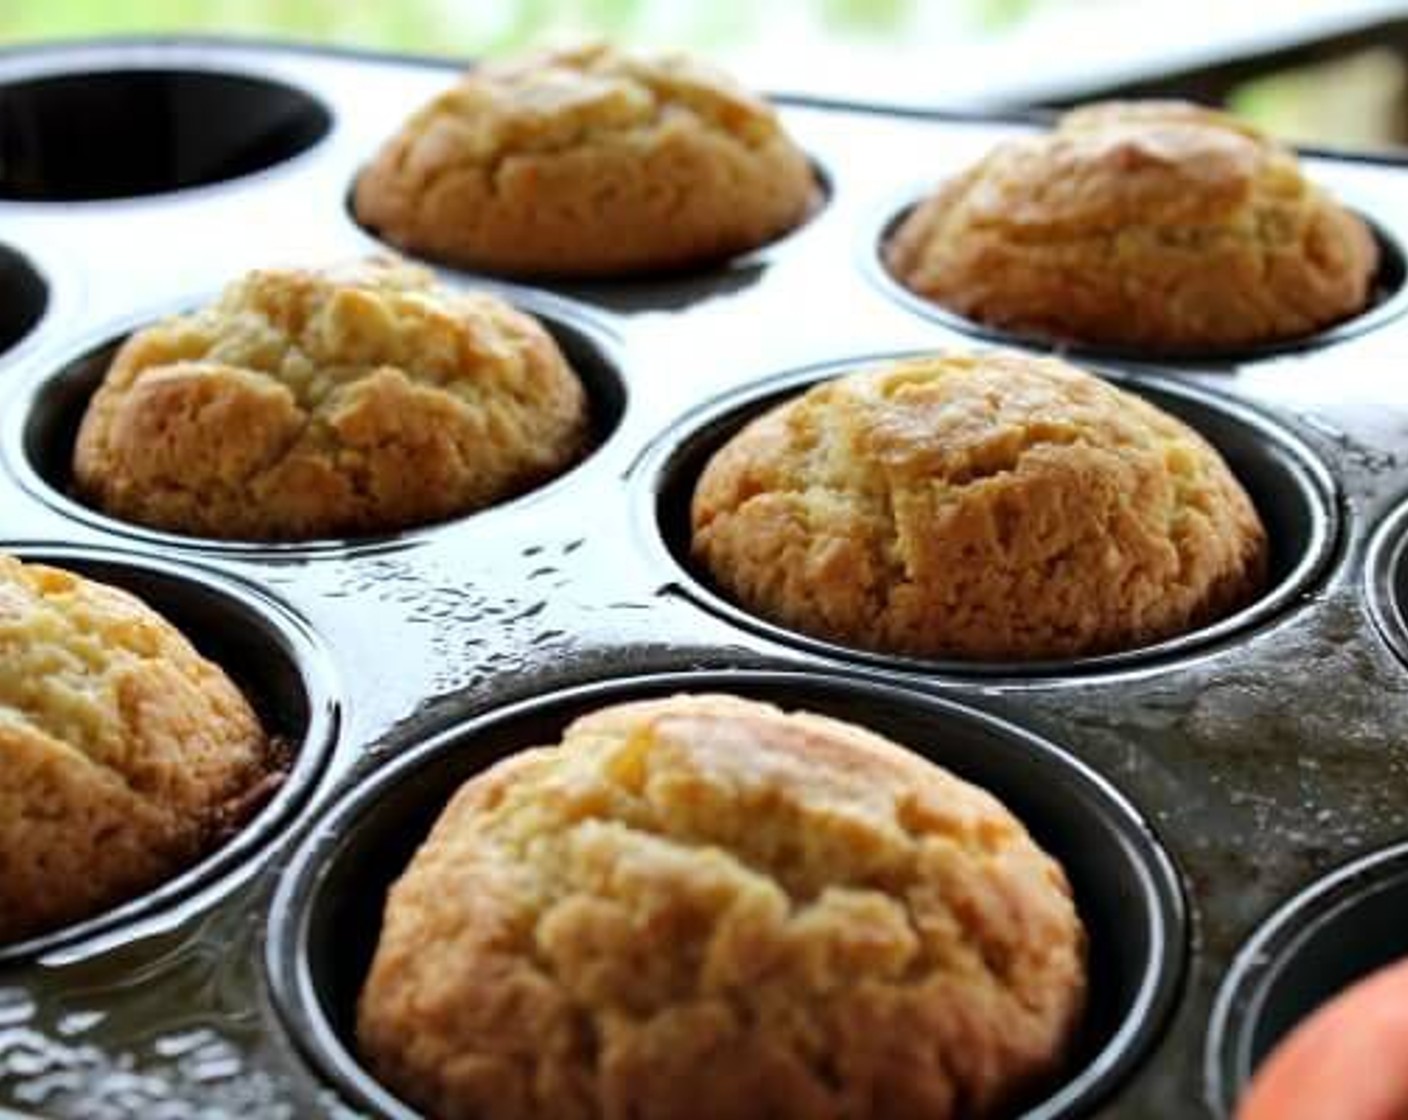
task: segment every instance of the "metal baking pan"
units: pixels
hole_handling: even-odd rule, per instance
[[[1000,793],[1067,864],[1092,933],[1092,1009],[1067,1077],[1022,1114],[1028,1118],[1224,1118],[1254,1064],[1292,1023],[1337,987],[1408,948],[1398,917],[1408,902],[1408,622],[1408,389],[1403,252],[1408,222],[1408,171],[1392,162],[1308,154],[1308,171],[1371,220],[1385,249],[1377,305],[1360,319],[1291,346],[1163,361],[1125,352],[1074,357],[1182,417],[1217,444],[1257,501],[1272,535],[1272,588],[1242,613],[1182,638],[1126,654],[1021,666],[932,662],[855,653],[748,617],[713,590],[682,548],[686,501],[705,456],[752,412],[818,378],[888,354],[993,344],[990,333],[914,305],[876,264],[878,239],[925,189],[1031,122],[782,98],[783,115],[830,185],[827,203],[801,230],[725,267],[653,280],[526,286],[440,269],[447,283],[484,285],[546,320],[584,376],[595,405],[597,447],[579,466],[546,487],[470,517],[377,539],[282,545],[208,541],[130,527],[71,498],[67,467],[77,420],[115,344],[144,322],[197,304],[248,267],[341,259],[383,248],[349,216],[346,197],[359,168],[411,110],[452,80],[446,63],[234,42],[124,41],[0,52],[0,546],[107,579],[147,597],[232,672],[294,753],[293,778],[242,834],[182,877],[93,921],[0,950],[0,1111],[80,1117],[406,1114],[356,1063],[345,1030],[384,889],[457,783],[502,755],[552,735],[571,714],[610,698],[716,687],[843,715],[882,730]]]

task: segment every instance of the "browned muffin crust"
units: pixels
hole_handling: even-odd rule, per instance
[[[904,361],[825,382],[754,420],[714,455],[698,482],[692,504],[693,555],[725,593],[760,616],[816,636],[872,650],[931,657],[1027,661],[1143,646],[1203,624],[1245,604],[1264,584],[1266,535],[1251,501],[1213,448],[1184,424],[1132,395],[1058,361],[995,352]]]
[[[129,594],[67,573],[0,554],[0,944],[92,916],[157,884],[196,860],[229,827],[239,823],[254,797],[276,776],[281,761],[246,700],[218,667],[202,658],[172,626]]]
[[[605,275],[674,269],[720,259],[755,248],[801,223],[818,201],[819,189],[808,161],[783,130],[772,107],[708,66],[682,55],[632,56],[598,44],[474,68],[454,87],[417,112],[357,179],[354,208],[360,220],[403,249],[470,267],[519,274]]]
[[[363,1055],[391,1089],[440,1120],[629,1117],[658,1120],[974,1120],[991,1116],[1059,1068],[1085,1001],[1085,935],[1061,869],[996,799],[877,735],[845,723],[726,696],[679,696],[607,708],[573,723],[558,748],[532,750],[501,763],[463,785],[389,898],[381,939],[360,1004],[358,1036]]]
[[[429,271],[379,259],[325,270],[277,269],[254,271],[230,285],[214,305],[137,332],[121,348],[83,419],[74,456],[75,479],[81,497],[113,515],[154,527],[216,538],[292,540],[386,532],[469,513],[550,479],[582,455],[590,435],[587,394],[551,337],[538,323],[492,295],[437,288]]]
[[[1061,340],[1169,351],[1194,351],[1286,340],[1310,333],[1362,311],[1369,302],[1378,265],[1378,246],[1364,222],[1304,176],[1293,152],[1224,114],[1181,102],[1098,104],[1066,114],[1053,132],[1006,141],[965,173],[947,182],[904,220],[885,249],[888,266],[901,283],[938,304],[990,326]]]

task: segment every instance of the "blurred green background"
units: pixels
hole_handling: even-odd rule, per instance
[[[349,0],[6,0],[0,7],[0,37],[15,39],[149,31],[197,31],[284,35],[314,40],[416,51],[479,53],[511,49],[537,39],[590,33],[640,41],[661,41],[703,48],[746,40],[785,8],[807,9],[812,22],[837,34],[904,36],[923,8],[943,7],[975,31],[994,30],[1019,21],[1040,5],[1062,4],[1063,0],[940,0],[937,5],[920,0],[810,0],[801,4],[780,0],[707,0],[689,3],[654,0],[387,0],[376,4]]]
[[[1074,91],[1092,75],[1157,72],[1165,59],[1171,72],[1197,54],[1236,53],[1243,44],[1362,10],[1366,19],[1402,14],[1408,29],[1408,0],[1052,0],[0,0],[0,43],[116,34],[211,33],[262,36],[460,57],[508,52],[538,42],[602,35],[627,43],[700,49],[764,88],[916,103],[986,105],[1072,100],[1059,92],[1063,81]],[[1376,46],[1373,38],[1284,72],[1239,74],[1235,83],[1160,90],[1222,101],[1284,137],[1350,146],[1379,147],[1408,141],[1405,105],[1405,44]]]

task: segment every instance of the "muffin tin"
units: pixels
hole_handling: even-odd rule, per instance
[[[94,921],[0,950],[0,1107],[51,1117],[405,1114],[358,1066],[345,1041],[348,1009],[372,940],[380,893],[459,780],[506,753],[551,737],[571,713],[617,697],[716,687],[838,714],[881,729],[997,791],[1068,864],[1093,934],[1094,1009],[1066,1079],[1022,1114],[1030,1118],[1224,1118],[1257,1057],[1330,990],[1408,948],[1401,922],[1408,815],[1408,492],[1403,243],[1408,224],[1405,171],[1386,161],[1308,155],[1308,171],[1373,221],[1386,250],[1377,305],[1359,319],[1289,347],[1173,361],[1126,353],[1089,355],[1087,365],[1186,419],[1220,447],[1260,506],[1272,535],[1273,588],[1243,613],[1192,635],[1128,654],[1027,666],[926,662],[859,653],[780,630],[727,604],[692,567],[682,546],[688,491],[708,451],[757,408],[819,377],[890,354],[989,344],[990,335],[902,298],[877,262],[878,239],[925,189],[1031,122],[782,99],[785,120],[830,184],[827,204],[801,229],[756,253],[711,270],[644,280],[523,286],[441,269],[447,283],[483,285],[545,319],[587,380],[597,420],[596,450],[556,482],[486,512],[390,537],[274,546],[165,535],[112,520],[69,497],[67,467],[77,419],[114,344],[137,326],[205,300],[234,274],[262,264],[330,261],[382,248],[351,219],[345,201],[358,168],[411,110],[452,80],[445,63],[231,43],[156,41],[19,49],[0,55],[0,546],[107,579],[146,596],[232,671],[294,751],[294,777],[246,830],[189,874]]]
[[[1182,893],[1171,863],[1137,812],[1095,774],[1064,753],[1018,728],[946,701],[879,684],[816,672],[696,671],[633,676],[562,690],[502,709],[441,734],[388,764],[339,806],[300,854],[273,906],[268,958],[276,999],[288,1011],[309,1059],[357,1106],[397,1117],[414,1116],[359,1068],[351,1040],[357,994],[375,948],[379,901],[433,823],[449,790],[487,763],[534,744],[557,741],[570,720],[607,704],[664,696],[688,689],[711,689],[857,721],[907,744],[961,776],[991,790],[1028,824],[1037,840],[1066,866],[1096,952],[1108,963],[1091,985],[1090,1003],[1071,1068],[1077,1071],[1028,1114],[1036,1118],[1078,1114],[1109,1094],[1157,1036],[1168,1008],[1177,996],[1185,947]]]

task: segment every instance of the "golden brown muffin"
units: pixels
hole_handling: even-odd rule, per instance
[[[772,108],[714,69],[685,56],[635,57],[599,44],[478,67],[420,111],[387,143],[356,183],[355,209],[360,221],[405,249],[470,267],[520,274],[604,275],[673,269],[716,260],[757,247],[801,223],[819,199],[818,187],[807,159],[784,132]]]
[[[1121,650],[1175,635],[1232,611],[1255,595],[1264,581],[1266,536],[1253,505],[1214,449],[1188,427],[1145,402],[1062,362],[994,352],[968,356],[937,355],[904,361],[825,382],[751,422],[712,457],[692,498],[693,554],[725,592],[752,612],[812,635],[873,650],[932,657],[1029,660]]]
[[[590,420],[584,389],[553,340],[537,322],[489,294],[456,292],[435,286],[430,272],[381,259],[325,270],[260,270],[239,279],[210,307],[139,331],[124,344],[88,409],[77,440],[73,471],[82,497],[114,515],[163,529],[219,538],[287,540],[384,532],[464,514],[513,495],[561,472],[584,452]]]
[[[160,883],[194,861],[248,812],[276,779],[280,761],[249,705],[220,669],[200,656],[169,623],[125,592],[62,571],[0,555],[0,944],[91,916]]]
[[[1059,340],[1184,352],[1265,343],[1307,334],[1363,310],[1370,298],[1378,261],[1377,246],[1365,223],[1304,177],[1292,152],[1224,114],[1179,102],[1098,104],[1066,114],[1052,133],[1007,141],[921,204],[900,226],[886,248],[887,265],[902,283],[924,297],[984,324]]]
[[[558,748],[528,750],[463,785],[389,897],[380,943],[360,1004],[358,1042],[375,1072],[406,1100],[444,1120],[624,1120],[971,1120],[990,1116],[1058,1071],[1084,1003],[1086,939],[1062,870],[994,797],[877,735],[841,722],[726,696],[680,696],[610,707],[574,722]]]

